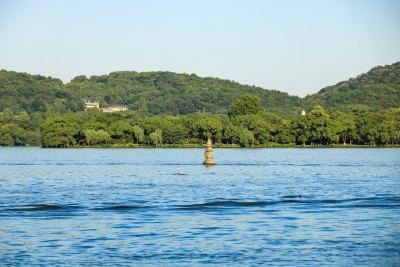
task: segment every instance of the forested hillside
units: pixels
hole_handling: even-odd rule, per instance
[[[0,113],[7,109],[11,110],[15,114],[20,114],[23,110],[29,114],[36,112],[44,112],[49,110],[60,113],[65,113],[69,111],[75,112],[84,108],[84,104],[80,97],[76,95],[65,87],[61,80],[56,78],[46,77],[39,75],[32,75],[24,73],[20,73],[12,71],[0,70]]]
[[[305,97],[307,109],[311,109],[316,105],[321,105],[329,111],[360,112],[370,111],[375,112],[381,110],[392,108],[396,108],[400,106],[400,61],[394,64],[381,67],[376,67],[366,73],[342,82],[332,86],[328,86],[322,89],[318,93]]]
[[[384,67],[377,67],[366,73],[335,85],[326,87],[315,94],[308,96],[304,99],[274,90],[268,90],[253,86],[243,85],[233,81],[207,77],[203,78],[193,74],[178,74],[170,72],[145,72],[141,73],[130,71],[113,72],[107,75],[95,76],[77,76],[65,85],[59,79],[4,70],[0,70],[0,112],[6,112],[18,115],[25,111],[28,115],[38,112],[45,112],[55,114],[62,114],[84,110],[84,100],[99,101],[102,108],[111,105],[127,105],[129,110],[138,111],[142,116],[165,115],[210,114],[227,114],[229,106],[237,99],[246,94],[260,97],[262,106],[265,110],[287,118],[293,117],[303,109],[310,111],[318,104],[329,112],[341,111],[347,113],[374,112],[400,107],[400,62]]]
[[[114,72],[107,75],[87,77],[83,76],[78,76],[65,86],[70,91],[84,99],[99,100],[102,106],[107,106],[111,104],[121,104],[128,105],[129,110],[137,110],[146,115],[183,115],[193,113],[227,113],[229,106],[238,98],[247,93],[257,96],[261,98],[263,107],[269,112],[273,112],[280,115],[289,116],[296,114],[301,108],[303,100],[295,96],[290,96],[286,93],[273,90],[266,90],[258,87],[243,85],[236,82],[214,78],[203,78],[199,77],[194,74],[178,74],[170,72],[147,72],[141,73],[124,71],[122,72]]]

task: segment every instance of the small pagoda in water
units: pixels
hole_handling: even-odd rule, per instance
[[[213,159],[214,155],[215,155],[212,149],[213,146],[211,141],[209,138],[206,145],[206,149],[204,153],[205,161],[202,163],[205,165],[211,165],[215,164],[214,160]]]

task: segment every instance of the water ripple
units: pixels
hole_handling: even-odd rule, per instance
[[[63,211],[67,210],[71,211],[74,210],[83,208],[77,205],[67,205],[47,204],[30,204],[28,205],[14,206],[10,206],[2,207],[2,210],[11,212],[14,211],[42,211]]]
[[[252,201],[246,202],[228,200],[222,201],[214,201],[202,203],[179,205],[175,206],[179,209],[188,210],[198,210],[212,208],[223,208],[246,207],[260,207],[272,205],[297,204],[301,204],[313,206],[314,205],[324,205],[328,207],[355,208],[357,207],[362,208],[387,208],[400,207],[400,197],[386,197],[384,198],[373,197],[369,198],[364,198],[342,199],[338,200],[330,199],[322,199],[324,200],[312,199],[308,200],[304,199],[288,199],[265,201]],[[282,198],[299,198],[302,196],[298,195],[299,196],[285,196]],[[330,204],[347,204],[345,205],[336,206]]]

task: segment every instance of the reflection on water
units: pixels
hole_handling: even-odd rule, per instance
[[[208,168],[203,166],[203,149],[68,149],[0,148],[0,258],[2,264],[17,265],[116,265],[197,265],[201,264],[246,265],[268,264],[273,265],[353,265],[396,266],[400,261],[400,149],[215,149],[215,165]]]

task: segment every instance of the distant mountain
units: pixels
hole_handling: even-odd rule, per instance
[[[322,89],[317,93],[305,97],[305,104],[309,110],[316,105],[320,105],[329,111],[334,111],[338,110],[346,112],[378,111],[395,107],[396,108],[400,107],[400,61],[391,65],[375,67],[368,72],[346,81],[340,82],[335,85],[326,87]]]
[[[170,72],[145,72],[141,73],[135,72],[122,71],[120,72],[113,72],[107,75],[97,76],[93,76],[88,79],[84,76],[79,76],[73,79],[70,83],[66,84],[67,91],[73,91],[83,99],[98,100],[100,101],[101,106],[120,104],[128,105],[130,110],[137,110],[149,115],[167,114],[172,115],[181,115],[199,112],[222,113],[227,113],[229,107],[232,103],[243,95],[247,93],[258,96],[262,99],[262,105],[269,111],[280,115],[289,116],[293,114],[301,107],[303,100],[296,96],[290,96],[286,93],[281,92],[274,90],[268,90],[253,86],[243,85],[233,81],[207,77],[208,78],[201,78],[194,74],[178,74]]]

